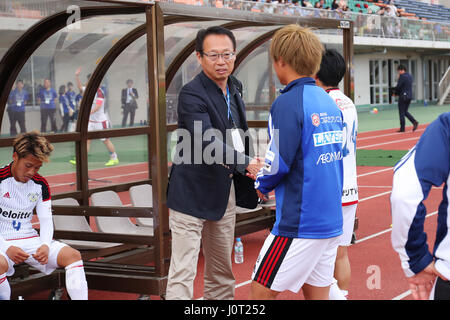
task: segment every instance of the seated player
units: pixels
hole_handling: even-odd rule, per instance
[[[88,291],[82,258],[78,251],[63,243],[53,240],[53,229],[50,188],[45,178],[37,173],[44,162],[48,162],[53,146],[37,132],[23,133],[14,140],[13,149],[13,162],[0,169],[0,300],[10,300],[11,291],[7,276],[14,275],[14,264],[25,263],[46,274],[51,274],[57,267],[64,267],[66,271],[65,280],[67,292],[72,300],[88,300]],[[40,234],[32,226],[32,217],[35,208],[40,225]]]

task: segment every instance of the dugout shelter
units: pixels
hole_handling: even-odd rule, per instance
[[[1,125],[0,146],[2,162],[9,163],[14,136],[10,135],[7,109],[9,96],[19,79],[23,79],[30,96],[26,104],[27,131],[40,128],[38,99],[39,79],[49,78],[55,87],[74,81],[75,69],[82,67],[81,79],[91,75],[79,104],[79,112],[74,131],[44,133],[55,146],[54,155],[40,172],[50,183],[53,200],[72,198],[80,205],[55,204],[53,208],[54,216],[71,217],[83,217],[93,230],[69,229],[55,229],[54,238],[66,241],[83,241],[115,244],[82,250],[89,289],[139,293],[139,294],[164,296],[170,258],[170,235],[166,194],[169,167],[176,137],[177,119],[176,108],[178,91],[200,70],[195,59],[195,35],[199,29],[214,25],[221,25],[233,31],[237,39],[237,54],[234,75],[243,82],[248,124],[255,131],[263,153],[266,141],[267,121],[270,106],[281,86],[277,81],[268,54],[269,41],[274,32],[285,25],[293,23],[313,28],[327,47],[335,47],[344,55],[348,70],[341,86],[348,96],[353,97],[352,59],[353,55],[353,22],[349,20],[329,19],[299,16],[294,9],[270,14],[254,8],[254,2],[238,1],[203,1],[201,5],[161,1],[157,2],[132,0],[124,1],[102,0],[65,1],[35,0],[33,10],[22,10],[22,16],[16,17],[17,29],[3,38],[8,49],[0,52],[0,120]],[[63,271],[56,271],[50,275],[39,274],[24,268],[11,283],[13,297],[47,289],[58,289],[64,285]],[[92,194],[109,191],[124,195],[125,201],[130,188],[140,185],[151,185],[152,206],[126,206],[112,202],[108,205],[93,205]],[[271,227],[274,221],[274,213],[270,206],[249,212],[244,210],[237,216],[236,237]],[[134,224],[139,218],[153,218],[149,233],[133,233],[101,232],[96,227],[97,217],[131,218]],[[140,96],[134,125],[122,127],[120,92],[129,77],[137,84]],[[88,132],[89,113],[98,88],[104,88],[107,109],[112,125],[110,129]],[[104,169],[101,154],[108,155],[101,142],[102,138],[110,138],[115,145],[120,165]],[[91,156],[87,151],[87,140],[92,140]],[[75,167],[68,162],[72,157],[77,161]]]

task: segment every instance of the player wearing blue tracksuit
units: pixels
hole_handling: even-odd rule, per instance
[[[450,194],[448,187],[450,180],[450,111],[441,115],[429,125],[414,148],[409,151],[395,167],[394,172],[393,187],[391,197],[391,206],[393,226],[392,235],[392,246],[399,254],[402,267],[409,280],[423,271],[428,272],[430,265],[434,265],[435,270],[445,278],[450,279],[450,236],[448,232],[448,227],[450,223],[450,208],[448,202]],[[423,202],[428,196],[432,186],[438,187],[443,185],[443,198],[438,210],[438,221],[436,237],[433,253],[428,250],[427,237],[424,231],[424,223],[427,211]],[[448,281],[443,281],[439,277],[436,282],[434,299],[445,296],[450,299],[450,285]],[[414,284],[412,291],[416,288]]]
[[[315,287],[327,287],[331,284],[338,242],[338,236],[342,234],[343,220],[341,203],[343,184],[342,144],[343,140],[342,123],[342,114],[332,98],[321,88],[317,86],[311,77],[302,77],[292,81],[281,91],[282,95],[275,100],[272,106],[269,119],[269,130],[270,140],[266,154],[264,167],[258,172],[254,187],[264,194],[275,189],[276,207],[276,220],[273,228],[263,245],[252,275],[253,281],[275,292],[287,290],[298,292],[305,284]]]
[[[269,134],[271,138],[266,155],[265,165],[258,175],[254,186],[263,193],[269,192],[275,188],[276,206],[276,222],[272,230],[272,234],[293,238],[303,238],[316,239],[336,237],[342,233],[342,210],[341,206],[343,175],[342,162],[342,113],[336,106],[332,98],[322,89],[316,86],[312,78],[307,77],[298,79],[290,83],[281,91],[282,95],[277,98],[273,104],[269,120]]]

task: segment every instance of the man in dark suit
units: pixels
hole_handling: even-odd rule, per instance
[[[405,117],[409,119],[413,125],[413,132],[417,129],[418,125],[418,121],[408,112],[408,110],[412,97],[412,88],[413,80],[412,75],[408,73],[404,65],[399,65],[397,69],[399,77],[398,79],[397,86],[393,88],[393,92],[398,96],[398,103],[400,122],[400,128],[397,132],[405,132]]]
[[[127,88],[122,89],[121,95],[121,99],[123,112],[122,127],[125,127],[126,125],[128,115],[130,115],[130,126],[131,128],[134,124],[135,113],[138,106],[137,105],[138,93],[136,88],[133,88],[133,80],[129,79],[126,82]]]
[[[196,41],[196,54],[203,71],[181,89],[178,101],[178,138],[177,151],[171,171],[168,185],[167,204],[169,208],[169,222],[172,234],[172,254],[166,294],[166,299],[193,299],[193,283],[196,273],[199,250],[202,243],[205,260],[204,283],[204,299],[233,299],[235,282],[231,260],[234,237],[236,205],[247,208],[256,208],[258,198],[251,179],[246,176],[246,170],[256,174],[258,167],[257,161],[250,158],[251,141],[242,137],[242,131],[248,131],[243,100],[240,93],[241,83],[231,75],[234,67],[236,43],[234,35],[228,30],[221,27],[212,27],[198,31]],[[237,129],[241,129],[241,135],[236,135]]]

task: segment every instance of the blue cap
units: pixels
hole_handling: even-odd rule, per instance
[[[241,238],[236,238],[236,241],[241,241]]]

